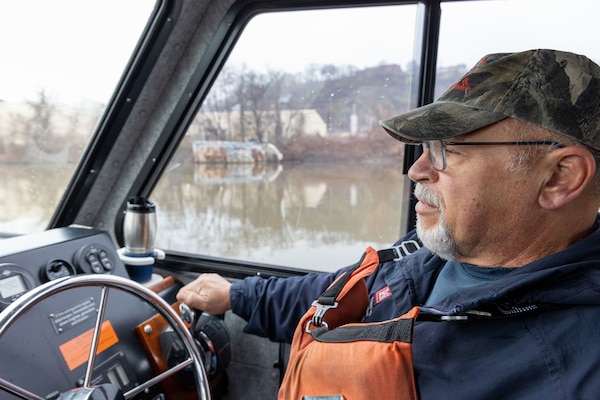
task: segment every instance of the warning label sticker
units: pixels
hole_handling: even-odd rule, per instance
[[[94,329],[91,329],[59,346],[60,351],[68,367],[71,371],[88,361],[93,335]],[[99,354],[105,350],[116,344],[119,340],[113,327],[110,321],[105,321],[102,325],[96,354]]]
[[[96,312],[96,305],[93,297],[91,297],[58,312],[50,314],[49,318],[57,334],[60,334],[70,329],[94,316]]]

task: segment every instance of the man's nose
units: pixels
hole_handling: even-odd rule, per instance
[[[429,152],[430,150],[425,148],[419,158],[413,163],[408,172],[408,175],[411,180],[415,182],[425,181],[433,181],[437,180],[438,172],[434,169],[432,164],[430,160]]]

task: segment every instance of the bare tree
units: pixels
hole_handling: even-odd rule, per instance
[[[232,95],[234,89],[238,78],[238,72],[232,68],[226,66],[221,72],[207,96],[199,113],[193,124],[198,130],[196,135],[205,140],[231,140],[231,112],[235,104]]]
[[[63,140],[57,140],[59,139],[52,121],[56,111],[56,106],[49,101],[43,89],[38,94],[38,101],[30,101],[27,103],[33,111],[33,115],[28,122],[28,135],[33,141],[39,149],[47,153],[52,154],[56,153],[63,149],[65,144]]]

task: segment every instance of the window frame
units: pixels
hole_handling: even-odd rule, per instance
[[[341,2],[306,1],[302,6],[296,2],[280,1],[266,3],[241,1],[231,8],[225,20],[230,22],[225,26],[221,24],[214,40],[221,45],[211,46],[212,55],[211,60],[213,68],[208,68],[202,64],[196,69],[189,84],[191,95],[189,99],[181,99],[175,107],[173,115],[155,148],[168,150],[166,155],[145,166],[145,176],[138,179],[139,185],[132,190],[129,197],[134,195],[149,196],[180,142],[185,135],[187,128],[192,121],[244,28],[251,18],[260,13],[314,9],[342,8]],[[382,1],[375,4],[368,2],[344,2],[343,7],[386,5],[418,5],[417,17],[423,24],[416,29],[421,32],[421,36],[415,34],[415,48],[418,53],[415,59],[420,60],[417,101],[417,107],[433,101],[436,66],[436,48],[438,41],[440,14],[440,0],[429,1]],[[248,275],[275,276],[288,276],[299,275],[318,271],[247,261],[239,261],[204,255],[186,253],[167,249],[166,260],[158,260],[155,267],[171,274],[202,272],[217,272],[229,278],[241,278]],[[399,231],[412,229],[415,220],[413,195],[408,208],[403,214],[407,217],[402,221],[398,221]],[[419,156],[418,151],[410,149],[405,156],[404,172]],[[115,229],[119,243],[122,243],[122,217],[115,220]],[[411,193],[414,184],[410,182]]]
[[[180,99],[159,141],[155,147],[155,153],[161,155],[155,160],[151,160],[144,166],[143,175],[136,179],[137,185],[133,187],[127,198],[137,195],[146,197],[150,195],[190,125],[246,25],[256,15],[262,13],[300,10],[381,6],[386,5],[418,5],[417,19],[423,24],[416,29],[421,32],[421,41],[415,34],[415,59],[419,60],[419,74],[416,106],[421,106],[434,101],[437,48],[439,40],[439,30],[441,11],[440,0],[379,1],[375,2],[357,1],[344,2],[336,1],[306,1],[299,3],[295,1],[280,0],[267,3],[254,1],[237,1],[229,10],[213,39],[213,43],[205,59],[213,68],[207,68],[208,64],[200,62],[189,83],[190,97]],[[399,222],[400,229],[411,230],[416,220],[414,209],[414,199],[411,195],[411,203],[405,219]],[[420,149],[407,146],[403,168],[405,173],[420,154]],[[119,243],[122,243],[122,217],[114,221]],[[473,1],[471,0],[450,0],[454,1]]]

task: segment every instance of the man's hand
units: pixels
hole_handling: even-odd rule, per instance
[[[221,314],[231,309],[230,298],[230,289],[231,283],[219,275],[212,273],[210,274],[202,274],[195,280],[180,289],[177,295],[177,300],[193,308],[212,314]]]

